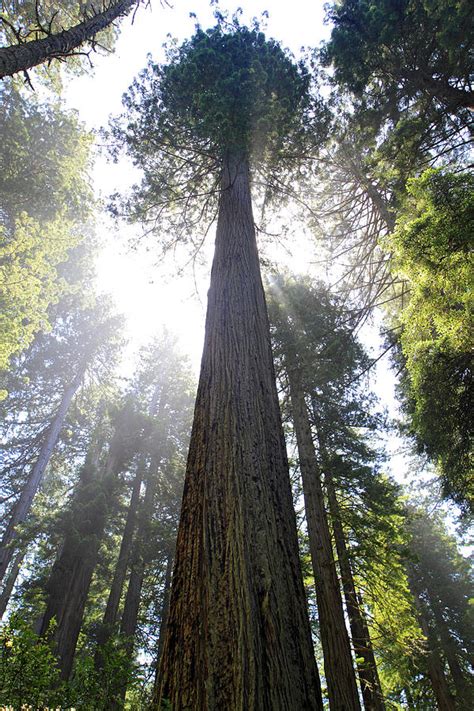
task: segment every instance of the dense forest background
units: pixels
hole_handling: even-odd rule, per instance
[[[222,2],[178,4],[176,8],[154,2],[0,2],[0,617],[0,708],[257,710],[470,710],[473,705],[473,578],[469,561],[472,506],[472,320],[474,181],[472,174],[473,17],[466,0],[341,0],[324,7],[299,1],[286,8],[234,7]]]

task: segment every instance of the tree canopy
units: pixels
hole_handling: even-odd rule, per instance
[[[438,463],[446,494],[468,509],[472,506],[472,337],[472,259],[471,246],[474,227],[474,182],[471,175],[446,173],[432,170],[409,182],[408,199],[394,232],[386,241],[393,252],[394,267],[407,283],[409,292],[407,305],[400,312],[400,342],[407,373],[402,385],[411,419],[411,428],[421,449]]]
[[[244,23],[245,8],[232,14],[212,0],[214,19],[206,30],[191,12],[191,35],[180,41],[167,37],[159,62],[151,57],[124,96],[122,113],[99,132],[87,130],[71,105],[76,75],[91,93],[86,121],[93,123],[94,105],[114,94],[94,95],[94,83],[110,77],[110,89],[131,83],[118,55],[110,75],[104,54],[95,80],[85,69],[89,49],[112,50],[119,35],[115,19],[147,1],[0,1],[0,71],[27,71],[0,81],[0,525],[0,707],[63,708],[258,711],[386,711],[394,709],[469,711],[472,705],[472,575],[464,553],[472,501],[472,239],[474,216],[472,164],[472,15],[466,0],[335,0],[327,9],[331,39],[294,55],[266,32],[272,16]],[[116,253],[129,234],[137,255],[123,257],[122,295],[131,311],[147,285],[134,279],[135,256],[142,280],[155,253],[174,247],[173,265],[164,254],[159,276],[173,280],[182,255],[195,257],[216,227],[199,387],[172,333],[165,330],[143,346],[139,315],[125,350],[126,321],[97,286],[94,264],[104,241],[99,266],[109,282],[116,281]],[[124,53],[139,57],[140,28],[160,43],[161,12],[144,28],[140,12],[122,37]],[[153,319],[179,319],[160,286],[142,309]],[[100,143],[115,161],[111,189],[93,155]],[[383,359],[389,351],[397,383],[392,404]],[[115,230],[93,188],[105,194],[135,181],[107,199]],[[379,403],[372,391],[374,384],[390,398]]]

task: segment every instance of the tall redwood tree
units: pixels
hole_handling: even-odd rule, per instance
[[[143,218],[163,229],[172,227],[176,239],[187,237],[202,216],[218,214],[215,251],[208,302],[204,350],[189,453],[168,620],[155,708],[166,698],[174,709],[280,711],[322,709],[321,691],[312,646],[298,554],[297,536],[273,366],[265,300],[261,281],[251,197],[253,176],[265,174],[267,186],[281,183],[292,169],[310,112],[308,76],[274,41],[267,41],[261,32],[223,21],[206,33],[199,29],[191,40],[169,51],[167,66],[148,65],[125,99],[128,115],[114,126],[114,133],[145,174],[128,205],[133,217]]]

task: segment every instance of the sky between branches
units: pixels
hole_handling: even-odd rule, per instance
[[[177,253],[160,262],[158,249],[142,244],[133,252],[129,247],[129,241],[141,233],[139,227],[121,226],[119,230],[103,215],[99,220],[99,233],[104,242],[97,264],[99,290],[111,293],[119,310],[126,319],[125,329],[129,347],[123,371],[127,376],[133,367],[133,354],[164,325],[178,335],[182,349],[189,354],[194,368],[198,372],[203,342],[206,299],[213,246],[213,231],[209,235],[198,264],[193,266],[184,253]],[[197,21],[204,29],[215,24],[213,9],[207,0],[178,0],[171,6],[152,0],[150,8],[140,7],[134,18],[130,16],[121,22],[121,34],[112,55],[92,55],[95,72],[79,77],[65,77],[65,96],[68,107],[78,110],[81,119],[89,129],[97,130],[107,125],[109,115],[116,115],[122,111],[121,98],[139,71],[146,65],[147,54],[151,53],[155,61],[164,61],[163,45],[169,34],[180,42],[192,35]],[[268,18],[264,20],[266,34],[278,40],[298,57],[301,47],[315,47],[330,34],[330,29],[324,22],[324,2],[320,0],[254,0],[240,4],[243,10],[242,23],[246,23],[268,11]],[[98,156],[93,177],[96,190],[105,200],[108,194],[124,188],[138,178],[132,165],[125,160],[116,165],[107,163],[105,156]],[[310,272],[313,277],[324,278],[323,266],[317,264],[310,243],[298,243],[285,247],[274,245],[271,257],[296,272]],[[371,377],[371,386],[394,415],[396,410],[393,392],[394,379],[386,356],[377,365],[377,378]],[[396,439],[390,437],[387,443],[393,455],[391,469],[398,480],[402,482],[406,466],[401,458],[394,454],[400,444]],[[377,330],[374,326],[363,329],[362,339],[375,355],[380,346]],[[234,12],[239,4],[221,0],[220,10]]]

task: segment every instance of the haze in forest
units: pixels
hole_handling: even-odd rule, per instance
[[[238,8],[219,2],[170,5],[140,0],[68,1],[58,6],[41,1],[0,3],[0,708],[233,711],[393,711],[404,709],[468,711],[474,699],[472,656],[474,587],[468,554],[472,515],[472,248],[474,183],[471,171],[474,18],[466,1],[339,0],[326,6],[306,2]]]

